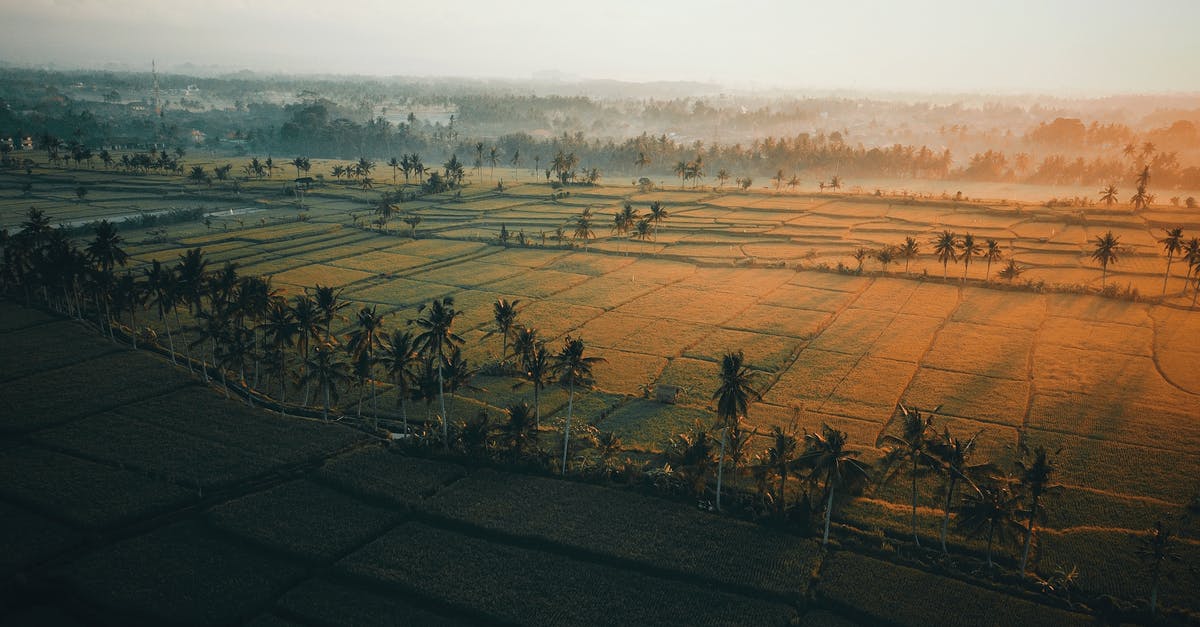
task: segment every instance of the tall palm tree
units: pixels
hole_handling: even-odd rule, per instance
[[[972,437],[965,441],[952,436],[948,428],[944,428],[941,438],[934,445],[932,451],[941,465],[941,471],[946,477],[946,493],[942,525],[940,531],[940,541],[943,553],[948,554],[946,542],[949,522],[955,491],[960,481],[965,481],[972,485],[976,478],[982,475],[984,471],[993,469],[991,463],[971,464],[969,459],[974,452],[977,440],[982,430],[976,432]]]
[[[790,471],[796,463],[799,450],[799,443],[795,435],[795,426],[793,423],[788,430],[779,425],[773,425],[767,436],[770,443],[765,452],[764,465],[773,471],[779,478],[779,496],[777,508],[777,514],[782,519],[787,510],[786,501],[787,478]]]
[[[395,331],[383,336],[383,345],[380,360],[385,370],[397,389],[397,406],[401,411],[402,419],[405,433],[409,433],[408,426],[406,401],[411,392],[412,387],[416,377],[416,370],[420,360],[417,352],[415,339],[411,332],[403,332]]]
[[[157,311],[159,320],[164,326],[168,336],[170,353],[172,364],[176,364],[176,355],[170,323],[166,316],[166,311],[174,309],[177,301],[176,277],[172,271],[161,264],[157,259],[152,259],[150,267],[142,269],[146,280],[146,290]]]
[[[316,347],[312,354],[305,364],[305,373],[301,380],[306,384],[316,382],[323,395],[322,418],[327,421],[331,403],[338,401],[338,386],[346,383],[351,377],[348,365],[339,358],[340,353],[332,343],[322,343]]]
[[[325,340],[329,341],[332,337],[331,325],[334,320],[345,320],[344,316],[340,314],[341,310],[349,306],[348,302],[341,300],[342,288],[335,288],[318,284],[312,290],[313,303],[319,315],[319,320],[324,326]]]
[[[511,461],[518,461],[527,458],[532,450],[537,446],[538,432],[532,410],[526,402],[520,402],[509,406],[504,410],[509,419],[500,426],[499,430],[503,448],[507,451],[510,456]]]
[[[535,423],[540,430],[540,392],[544,389],[553,367],[553,363],[551,357],[543,344],[539,342],[523,362],[524,375],[533,387],[534,393]]]
[[[963,281],[965,282],[968,269],[972,259],[984,252],[983,247],[979,244],[971,233],[966,233],[962,238],[958,244],[961,258],[964,264]]]
[[[1159,240],[1168,256],[1168,264],[1164,280],[1162,293],[1164,296],[1170,274],[1170,270],[1174,255],[1183,250],[1183,231],[1182,227],[1175,227],[1170,229],[1165,229],[1166,237]]]
[[[507,354],[508,340],[513,328],[518,313],[517,306],[520,302],[519,300],[508,301],[502,297],[493,303],[493,319],[496,325],[496,329],[502,335],[502,352],[501,363],[503,364],[507,358]]]
[[[1199,278],[1200,276],[1200,245],[1200,238],[1194,237],[1186,242],[1183,246],[1183,260],[1188,264],[1188,268],[1185,274],[1185,280],[1184,295],[1186,295],[1187,283],[1195,272]],[[1200,290],[1200,284],[1199,282],[1196,289]]]
[[[1100,200],[1105,203],[1107,207],[1111,208],[1112,205],[1118,201],[1118,190],[1116,186],[1112,184],[1110,184],[1100,191]]]
[[[987,536],[987,564],[990,569],[993,565],[992,557],[994,544],[997,539],[1002,545],[1011,542],[1020,529],[1020,523],[1016,521],[1019,502],[1019,498],[1013,491],[1007,481],[994,479],[973,485],[974,489],[967,492],[961,504],[957,509],[958,516],[957,524],[970,537],[977,537],[982,534]]]
[[[577,240],[583,239],[586,253],[588,242],[596,237],[592,227],[592,215],[589,209],[585,209],[575,220],[573,238]]]
[[[128,255],[121,246],[123,239],[117,232],[113,224],[105,220],[101,220],[94,229],[95,237],[86,247],[86,252],[102,272],[111,273],[116,266],[125,266],[128,259]]]
[[[568,413],[564,431],[562,468],[560,474],[565,474],[567,468],[571,421],[573,416],[573,401],[576,388],[588,389],[594,384],[593,365],[606,361],[600,357],[589,357],[584,355],[585,345],[581,338],[567,336],[559,353],[554,356],[551,369],[559,384],[568,387],[569,391]]]
[[[1051,477],[1056,469],[1050,455],[1044,447],[1038,447],[1032,451],[1023,445],[1019,448],[1022,456],[1015,461],[1017,477],[1028,500],[1028,515],[1020,571],[1023,575],[1026,571],[1031,546],[1039,516],[1044,516],[1044,507],[1041,501],[1042,496],[1059,487],[1051,483]]]
[[[363,391],[367,383],[373,380],[373,370],[377,349],[381,343],[382,325],[385,314],[379,314],[376,306],[364,307],[357,314],[354,330],[348,335],[347,348],[354,363],[361,366],[358,370],[360,390],[357,413],[360,420]],[[374,415],[373,424],[378,426],[378,414],[376,392],[376,387],[372,382],[372,410]]]
[[[653,201],[649,207],[648,218],[653,225],[653,238],[656,243],[657,240],[657,232],[662,222],[669,218],[669,214],[665,206],[659,201]]]
[[[985,247],[982,254],[987,263],[987,268],[985,274],[985,283],[990,277],[990,267],[993,262],[1003,259],[1003,251],[997,240],[989,238],[985,243]]]
[[[1095,249],[1090,257],[1102,265],[1102,289],[1105,285],[1107,270],[1107,265],[1118,262],[1118,254],[1120,247],[1119,237],[1115,236],[1111,230],[1101,236],[1097,236],[1095,244]]]
[[[898,408],[902,415],[902,431],[900,435],[885,434],[881,439],[888,452],[885,458],[885,466],[895,469],[883,478],[885,482],[892,477],[901,466],[911,462],[910,474],[911,482],[911,530],[916,546],[921,547],[917,530],[917,480],[922,471],[936,469],[937,465],[933,452],[934,445],[933,416],[937,409],[922,416],[921,410],[900,404]]]
[[[822,479],[827,496],[822,546],[827,545],[835,490],[839,485],[848,488],[870,480],[867,467],[855,459],[861,452],[847,447],[847,434],[823,423],[821,433],[805,433],[805,451],[798,457],[798,462],[810,469],[809,480],[814,481]]]
[[[523,326],[515,332],[513,343],[513,349],[515,358],[522,368],[524,368],[533,352],[539,344],[538,334],[537,330],[527,326]]]
[[[417,311],[424,314],[414,321],[421,330],[415,340],[419,352],[435,360],[438,378],[438,394],[442,423],[443,450],[449,451],[449,433],[444,394],[445,390],[444,371],[453,348],[464,343],[464,339],[453,332],[453,325],[460,312],[454,308],[454,300],[451,296],[440,299],[435,299],[427,306],[423,304]]]
[[[401,161],[395,157],[391,157],[386,164],[393,169],[393,184],[395,186],[397,177],[398,171],[401,165]],[[407,159],[407,154],[404,158]]]
[[[1138,546],[1135,552],[1151,580],[1150,609],[1152,617],[1156,615],[1159,584],[1165,566],[1169,563],[1182,561],[1182,557],[1177,551],[1176,546],[1177,542],[1171,530],[1165,527],[1161,521],[1156,521],[1154,527],[1145,535],[1138,538]]]
[[[177,279],[177,287],[180,300],[192,316],[197,316],[202,310],[202,302],[207,292],[206,280],[208,263],[199,247],[187,250],[179,259],[174,272]],[[188,362],[189,371],[192,370],[190,350],[192,345],[185,343],[185,356]],[[179,328],[178,310],[175,311],[176,327]],[[207,380],[207,370],[204,376]]]
[[[948,264],[951,261],[957,261],[957,238],[952,232],[945,230],[936,236],[932,242],[935,253],[939,262],[943,263],[943,281],[947,280]]]
[[[740,350],[736,352],[728,352],[723,356],[718,377],[720,383],[712,398],[716,403],[716,410],[722,434],[720,456],[718,460],[718,471],[715,506],[719,512],[721,508],[721,491],[723,479],[723,469],[730,425],[746,415],[750,399],[761,399],[760,394],[751,386],[756,374],[745,364],[744,353]]]
[[[310,380],[307,376],[307,365],[311,356],[311,347],[314,342],[319,343],[323,331],[321,323],[321,314],[316,303],[309,294],[299,294],[294,297],[293,301],[292,310],[297,326],[298,332],[296,344],[301,361],[301,380],[305,382],[305,393],[303,404],[307,405],[310,388]]]
[[[906,236],[904,244],[899,247],[899,256],[905,260],[905,272],[907,276],[909,273],[909,265],[912,260],[918,257],[920,252],[919,248],[919,244],[915,238],[911,236]]]
[[[285,412],[287,376],[287,352],[295,343],[300,333],[300,329],[292,308],[288,306],[287,301],[280,297],[272,298],[262,326],[264,332],[266,344],[270,346],[276,357],[276,369],[280,387],[280,408],[281,414]]]

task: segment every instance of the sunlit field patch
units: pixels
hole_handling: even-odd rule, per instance
[[[949,321],[938,334],[922,363],[938,369],[1019,380],[1029,379],[1029,354],[1034,342],[1035,331],[1023,329],[1004,329],[975,324]]]
[[[755,304],[744,310],[723,325],[729,328],[775,336],[782,336],[799,339],[809,339],[813,337],[834,318],[827,312],[799,309],[794,309],[761,304]]]
[[[892,314],[862,309],[847,309],[833,320],[811,343],[811,348],[855,355],[865,354],[892,322],[896,315]]]
[[[897,404],[902,398],[917,368],[914,364],[873,357],[864,357],[837,385],[830,395],[820,407],[820,412],[847,416],[882,423],[890,418]]]
[[[330,265],[377,274],[389,274],[401,272],[422,266],[433,262],[431,258],[413,256],[384,251],[373,251],[337,259],[332,261]]]
[[[345,298],[371,303],[379,303],[396,306],[414,306],[458,291],[455,287],[401,278],[396,278],[349,290],[345,294]]]
[[[644,354],[611,349],[598,348],[587,352],[588,355],[604,358],[604,362],[596,363],[593,368],[597,388],[609,392],[628,395],[640,395],[642,386],[655,379],[666,365],[667,360],[660,357],[651,357]]]
[[[411,277],[422,281],[452,285],[460,287],[476,287],[487,286],[491,283],[515,276],[524,271],[516,267],[469,260],[444,266],[430,270],[422,270],[413,273]]]
[[[743,351],[748,365],[755,369],[776,373],[790,363],[792,357],[801,345],[802,341],[773,335],[719,328],[707,333],[682,352],[684,356],[718,362],[729,352]]]
[[[776,383],[763,396],[763,401],[782,406],[789,406],[802,401],[806,407],[815,409],[829,397],[852,370],[859,361],[859,356],[820,350],[810,347],[803,350],[795,362],[781,375]]]
[[[923,367],[917,372],[901,400],[916,407],[932,409],[940,405],[942,414],[996,423],[1013,427],[1021,427],[1024,421],[1029,391],[1029,382],[932,369]]]
[[[979,324],[1030,329],[1035,329],[1039,327],[1046,312],[1045,296],[1018,292],[999,292],[975,288],[966,288],[963,300],[950,318],[955,321],[972,322]]]
[[[361,281],[371,277],[372,273],[320,264],[311,264],[282,272],[273,276],[275,282],[289,284],[302,287],[311,287],[319,284],[325,286],[344,286]]]
[[[645,317],[617,312],[608,312],[588,322],[578,330],[577,334],[598,346],[664,357],[677,356],[687,347],[708,336],[714,331],[714,327],[665,319]]]
[[[753,303],[755,297],[731,294],[725,294],[713,299],[708,291],[672,286],[667,286],[621,306],[617,311],[649,317],[662,317],[697,323],[718,325],[733,318]]]
[[[871,356],[915,363],[924,356],[931,340],[944,322],[935,318],[898,314],[869,348],[867,355]]]

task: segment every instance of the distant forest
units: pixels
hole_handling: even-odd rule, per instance
[[[756,177],[760,184],[811,184],[828,179],[911,178],[1125,187],[1148,166],[1155,189],[1200,189],[1200,96],[1128,96],[1093,99],[1060,99],[1043,96],[911,95],[728,93],[704,84],[529,83],[440,79],[408,79],[269,77],[241,74],[223,78],[158,75],[149,73],[63,72],[0,68],[0,146],[7,154],[20,152],[23,138],[30,137],[33,152],[70,151],[71,147],[183,148],[188,151],[351,159],[363,157],[384,161],[412,153],[436,163],[457,155],[467,167],[520,167],[544,173],[557,153],[572,154],[583,172],[604,177],[680,177],[680,184],[724,184],[729,177]]]

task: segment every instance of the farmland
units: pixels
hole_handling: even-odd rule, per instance
[[[743,350],[761,399],[750,405],[746,420],[761,435],[776,426],[816,433],[824,423],[846,432],[866,461],[879,462],[883,436],[900,432],[897,404],[937,410],[936,428],[979,437],[979,456],[1009,468],[1020,443],[1057,450],[1059,494],[1050,497],[1048,523],[1034,556],[1042,572],[1077,566],[1084,593],[1134,599],[1148,596],[1147,585],[1134,575],[1132,550],[1103,551],[1194,503],[1200,471],[1200,313],[1191,312],[1181,276],[1171,278],[1162,299],[1102,298],[1089,242],[1104,231],[1120,229],[1127,249],[1105,281],[1152,296],[1162,288],[1166,262],[1156,241],[1165,226],[1200,224],[1198,216],[1164,208],[1140,215],[1096,209],[1083,224],[1068,210],[1006,202],[958,202],[883,195],[734,193],[709,189],[641,192],[625,185],[588,188],[552,202],[548,185],[521,182],[498,192],[481,185],[398,205],[420,225],[365,228],[378,193],[330,183],[306,195],[303,210],[272,181],[248,181],[234,194],[152,177],[47,169],[32,200],[0,189],[0,225],[16,226],[31,203],[61,222],[125,215],[156,201],[236,211],[197,222],[125,233],[132,268],[174,263],[187,248],[202,247],[213,264],[235,262],[241,274],[262,274],[287,297],[318,284],[339,288],[351,307],[376,306],[394,329],[417,317],[419,305],[450,295],[463,313],[455,325],[470,363],[490,364],[502,356],[490,306],[499,298],[518,302],[517,323],[537,329],[550,348],[576,336],[598,357],[595,389],[574,398],[575,419],[620,436],[627,454],[650,460],[696,419],[711,424],[719,361],[725,352]],[[136,570],[139,552],[160,551],[168,562],[202,551],[246,561],[244,592],[256,596],[213,620],[259,615],[320,621],[320,604],[304,603],[299,589],[330,595],[399,595],[408,602],[387,610],[455,622],[586,622],[603,614],[606,598],[653,586],[662,622],[720,624],[741,613],[775,624],[815,611],[805,598],[850,620],[920,622],[866,596],[850,582],[883,567],[882,586],[902,587],[907,571],[847,552],[823,563],[809,542],[600,488],[468,469],[452,463],[408,458],[368,446],[360,433],[299,418],[286,422],[214,396],[179,369],[84,334],[72,323],[5,307],[0,395],[22,409],[0,424],[5,481],[0,496],[15,525],[43,531],[21,569],[77,545],[79,533],[106,533],[186,510],[186,521],[103,547],[62,570],[74,593],[93,607],[158,617],[161,606],[94,583],[97,576]],[[495,575],[462,566],[464,547],[485,564],[516,563],[544,572],[564,596],[572,581],[630,579],[580,597],[566,618],[541,599],[471,594],[446,582],[470,581],[484,591],[503,586]],[[862,534],[901,538],[909,526],[904,481],[873,486],[838,509],[834,521]],[[1027,273],[1015,282],[996,279],[998,265],[949,266],[947,280],[927,241],[944,229],[996,238]],[[488,373],[450,403],[455,419],[482,409],[494,416],[533,393],[514,376]],[[638,240],[609,233],[610,217],[627,201],[643,212],[656,200],[671,212],[654,237]],[[926,251],[908,266],[869,261],[857,272],[854,249],[898,244],[916,236]],[[919,481],[918,535],[932,544],[941,522],[939,479]],[[719,555],[735,537],[746,552],[715,563],[672,553],[671,537],[694,537],[705,556]],[[1162,602],[1195,610],[1195,574],[1164,583]],[[76,178],[105,180],[115,196],[77,203],[66,198]],[[566,415],[567,394],[555,385],[542,394],[542,420],[551,425]],[[570,241],[571,223],[587,207],[597,215],[594,240]],[[701,588],[724,589],[703,617],[680,602]],[[253,521],[311,510],[313,517],[261,530]],[[660,521],[666,528],[634,528],[632,539],[620,537],[622,518]],[[648,398],[660,383],[681,388],[673,406]],[[973,616],[1004,601],[998,598],[947,610]],[[512,506],[541,502],[542,519],[525,520]],[[392,409],[398,392],[381,379],[379,406]],[[981,554],[981,542],[958,538],[959,549]],[[344,529],[337,541],[321,541],[320,528]],[[264,563],[280,564],[269,579],[253,575]],[[139,325],[153,324],[162,344],[163,325],[144,312]],[[528,244],[498,241],[502,227]],[[339,411],[350,414],[354,396],[345,394]],[[749,443],[754,453],[767,449],[767,437]],[[616,535],[583,533],[592,524]],[[199,338],[179,329],[176,342]]]
[[[650,620],[657,624],[809,624],[874,622],[891,611],[855,590],[854,578],[878,568],[900,568],[842,551],[833,554],[827,583],[817,542],[704,512],[687,505],[605,487],[463,467],[453,462],[409,457],[374,443],[351,428],[253,410],[194,384],[145,401],[130,400],[97,414],[1,437],[0,460],[6,479],[0,491],[4,536],[0,606],[7,620],[91,624],[140,622],[273,624],[395,620],[432,624],[625,624]],[[6,320],[22,320],[1,334],[35,337],[48,347],[86,340],[87,329],[3,305]],[[926,590],[956,584],[955,603],[972,612],[996,611],[1013,600],[984,588],[921,572]],[[123,424],[115,415],[142,422],[143,437],[120,437],[120,449],[97,434],[70,440],[62,428],[85,434],[96,418]],[[1084,616],[1020,600],[1019,611],[1040,621],[1085,621]],[[23,364],[6,366],[3,377],[36,386],[44,367],[34,353]],[[170,366],[160,357],[118,349],[117,354],[169,372]],[[222,446],[237,450],[239,475],[222,464]],[[296,464],[283,426],[308,448]],[[112,354],[82,359],[97,371],[105,369]],[[182,460],[199,461],[188,475],[177,472]],[[899,624],[917,624],[920,620],[901,614]],[[18,401],[11,410],[35,409]],[[192,460],[200,451],[213,460]]]

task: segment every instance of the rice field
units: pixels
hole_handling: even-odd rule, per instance
[[[1130,534],[1164,511],[1180,511],[1196,494],[1200,465],[1200,319],[1180,296],[1136,303],[1084,294],[1009,289],[981,259],[966,270],[958,263],[945,270],[928,252],[930,235],[945,228],[994,238],[1038,281],[1099,287],[1100,273],[1088,260],[1089,241],[1110,227],[1128,248],[1106,282],[1156,296],[1167,264],[1157,249],[1158,225],[1181,215],[1106,216],[1102,226],[1074,224],[1065,210],[962,204],[956,207],[889,204],[866,198],[664,191],[642,194],[616,186],[551,205],[541,185],[522,185],[503,193],[487,192],[412,204],[411,214],[425,216],[414,240],[400,223],[384,234],[353,227],[344,204],[363,200],[340,196],[336,185],[307,199],[304,222],[286,202],[268,205],[247,224],[171,226],[163,242],[151,243],[144,232],[128,232],[135,268],[155,258],[170,263],[188,248],[201,246],[215,263],[240,262],[245,271],[267,274],[289,294],[317,284],[344,288],[345,299],[389,311],[386,327],[399,328],[432,298],[453,297],[464,312],[456,326],[475,362],[499,357],[501,338],[493,330],[489,304],[499,297],[521,300],[517,323],[535,328],[553,351],[568,336],[583,338],[590,353],[607,360],[596,367],[596,390],[575,400],[575,417],[616,433],[636,451],[656,451],[695,419],[710,420],[718,359],[727,350],[744,350],[762,398],[751,405],[747,420],[758,430],[793,424],[812,432],[826,422],[850,433],[852,445],[868,449],[896,427],[896,403],[938,410],[937,424],[965,436],[979,431],[989,457],[1007,465],[1019,440],[1061,448],[1062,513],[1051,513],[1041,563],[1077,563],[1094,592],[1128,593],[1112,578],[1097,575],[1129,558],[1096,551],[1073,553],[1090,534]],[[136,389],[113,385],[111,404],[95,402],[96,389],[53,394],[26,381],[27,374],[0,380],[0,394],[27,404],[38,414],[3,423],[0,433],[38,433],[30,441],[80,465],[128,463],[126,472],[161,478],[164,486],[138,488],[154,509],[179,501],[178,484],[211,488],[242,481],[265,470],[219,440],[195,448],[199,457],[139,457],[137,435],[147,419],[112,407],[149,402],[151,395],[178,394],[184,383],[166,378]],[[617,239],[604,222],[625,197],[642,210],[651,200],[665,201],[672,213],[649,244]],[[116,216],[109,203],[68,203],[49,193],[26,202],[7,188],[0,191],[0,224],[14,226],[28,206],[42,206],[57,220]],[[61,379],[93,380],[95,364],[152,379],[123,354],[86,341],[79,349],[92,364],[83,367],[51,352],[43,366]],[[903,493],[864,495],[847,507],[848,520],[891,529],[907,522],[888,507],[903,505]],[[925,253],[909,265],[893,262],[886,275],[872,258],[856,273],[853,248],[899,244],[908,233],[919,238]],[[459,403],[497,413],[510,401],[531,398],[530,390],[512,391],[513,379],[495,377],[488,392],[465,392]],[[589,204],[597,211],[596,241],[570,243],[539,237],[563,226]],[[351,575],[416,585],[403,575],[376,571],[375,557],[364,554],[343,569]],[[33,509],[66,506],[45,502],[36,485],[17,485],[0,495]],[[168,425],[144,431],[180,450],[201,437]],[[644,397],[658,384],[681,388],[675,405],[661,405]],[[108,524],[126,511],[69,514],[75,524]],[[498,244],[500,225],[530,234],[529,247]],[[563,416],[562,392],[547,392],[544,421]],[[303,540],[256,538],[281,550],[305,550]],[[218,525],[238,535],[238,510],[230,509]],[[153,199],[131,186],[127,202],[146,206]],[[369,502],[384,498],[381,486],[357,487]],[[127,435],[127,443],[103,442],[105,432]],[[324,482],[348,486],[347,472]],[[404,553],[385,537],[379,549]],[[922,506],[939,506],[932,489]],[[1171,278],[1168,293],[1182,288],[1182,280]],[[6,452],[19,460],[24,448]]]

